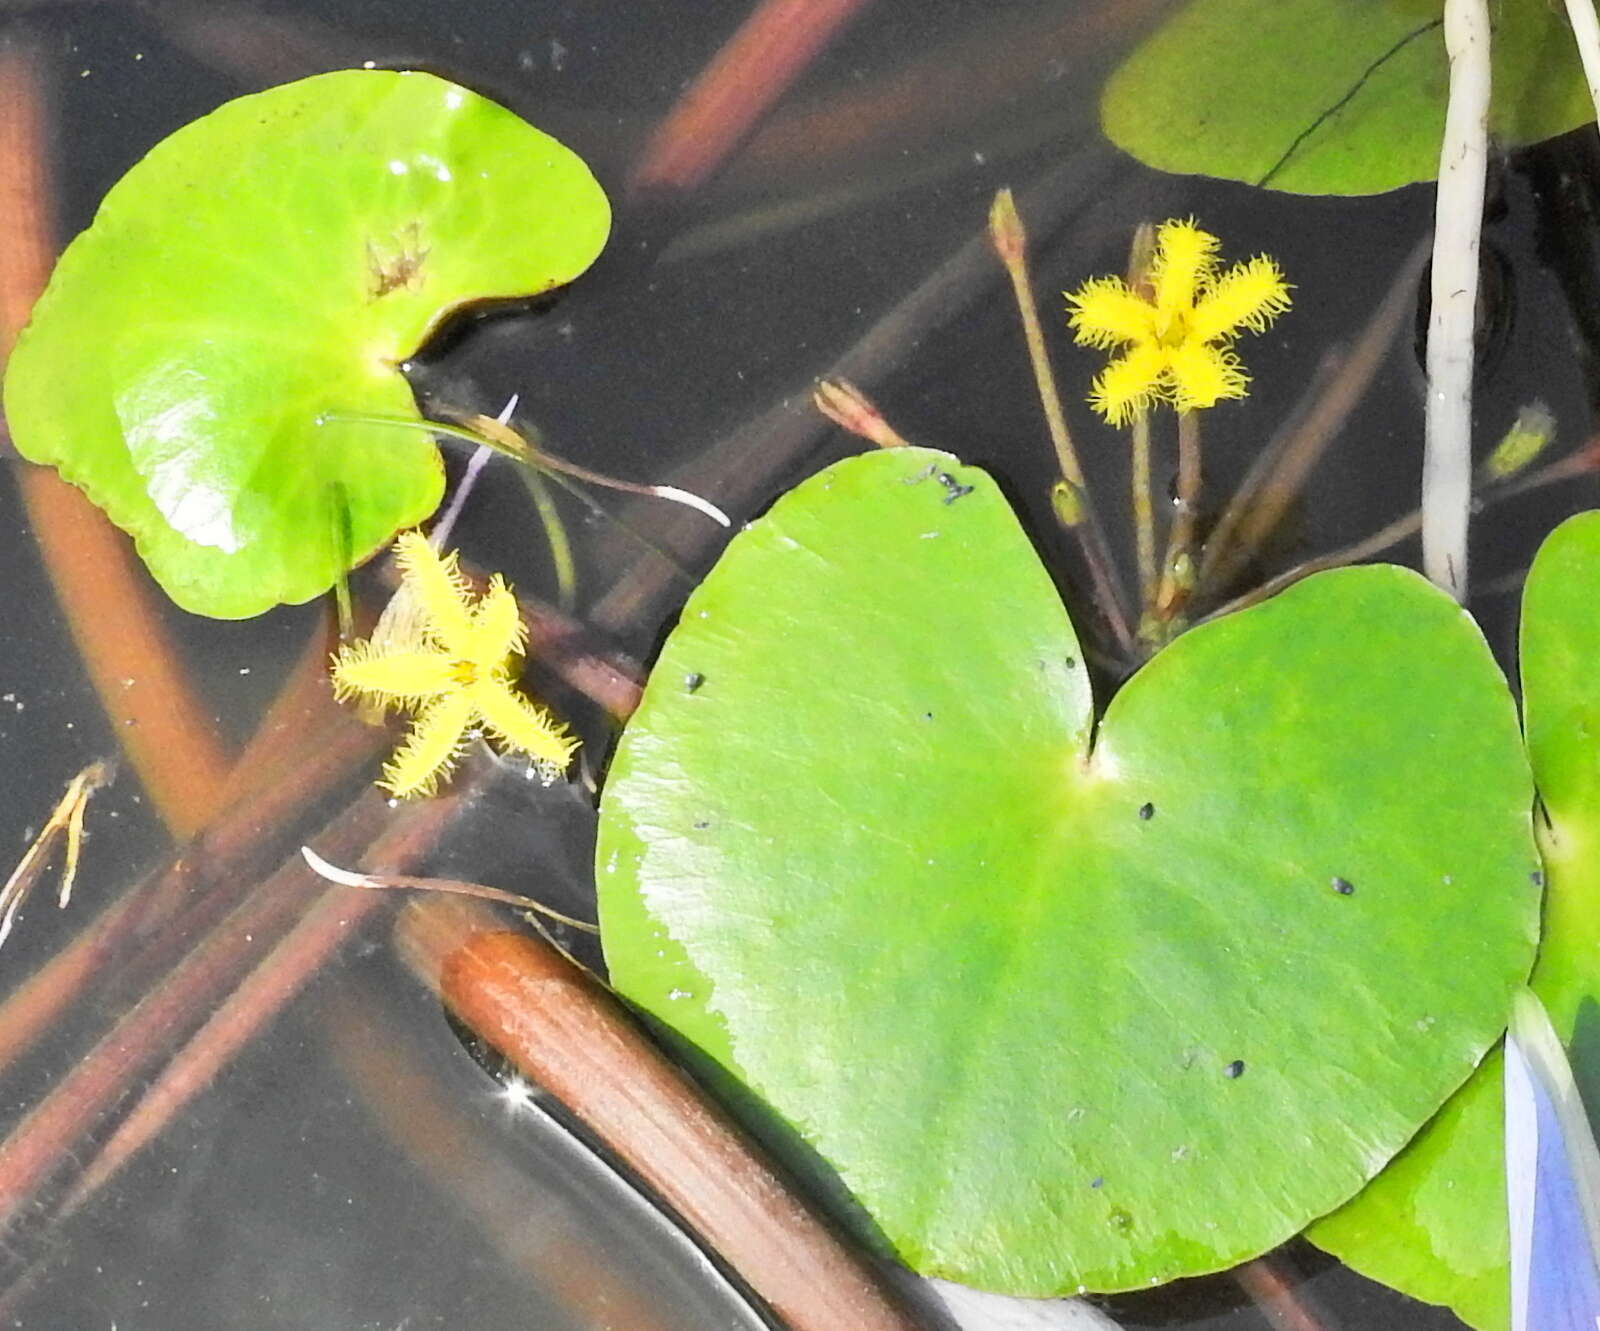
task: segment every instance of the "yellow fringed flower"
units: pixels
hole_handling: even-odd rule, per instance
[[[1261,255],[1221,272],[1217,258],[1218,240],[1189,220],[1169,220],[1160,227],[1149,275],[1149,297],[1134,290],[1118,277],[1096,277],[1066,297],[1077,343],[1106,350],[1128,348],[1095,379],[1089,397],[1091,406],[1114,425],[1123,425],[1158,401],[1170,401],[1180,412],[1211,406],[1221,399],[1245,397],[1249,380],[1230,344],[1241,330],[1261,332],[1290,305],[1289,287],[1274,260]]]
[[[441,557],[418,531],[400,535],[394,551],[403,577],[397,599],[410,598],[405,613],[392,617],[402,629],[345,646],[332,659],[332,682],[339,699],[355,696],[415,715],[411,732],[389,761],[378,784],[397,797],[430,796],[450,771],[475,728],[481,728],[505,750],[526,754],[547,777],[564,771],[577,744],[558,720],[515,690],[514,681],[526,634],[513,593],[498,574],[475,604],[453,551]]]

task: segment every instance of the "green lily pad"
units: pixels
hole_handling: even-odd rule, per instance
[[[1102,101],[1102,125],[1113,142],[1147,164],[1166,171],[1208,174],[1298,193],[1356,195],[1380,192],[1436,177],[1449,79],[1441,25],[1442,0],[1374,0],[1354,6],[1347,0],[1193,0],[1142,44],[1108,82]],[[1594,109],[1563,11],[1540,0],[1502,0],[1494,8],[1492,133],[1509,148],[1553,137],[1594,119]]]
[[[1548,880],[1542,940],[1531,980],[1564,1042],[1591,1114],[1600,1104],[1600,917],[1593,905],[1600,897],[1600,798],[1600,617],[1594,612],[1600,585],[1600,512],[1570,518],[1546,540],[1527,579],[1520,632],[1526,739],[1545,817],[1541,838]],[[1313,1227],[1309,1237],[1360,1271],[1426,1301],[1449,1305],[1467,1322],[1488,1331],[1509,1327],[1509,1263],[1504,1174],[1502,1069],[1498,1050],[1428,1127],[1354,1202]]]
[[[319,595],[345,570],[437,507],[444,479],[436,447],[422,431],[320,420],[325,413],[420,418],[399,366],[463,303],[536,294],[571,280],[593,261],[609,232],[609,208],[602,190],[575,154],[498,105],[430,74],[356,70],[321,75],[233,101],[164,139],[108,193],[91,227],[68,246],[9,361],[4,406],[13,441],[25,458],[54,465],[132,535],[148,567],[180,606],[207,615],[238,618]]]
[[[904,1260],[920,1271],[1018,1295],[1123,1289],[1224,1267],[1277,1243],[1356,1192],[1464,1080],[1503,1026],[1510,992],[1531,963],[1537,919],[1529,780],[1510,694],[1469,616],[1412,572],[1383,566],[1321,574],[1253,609],[1185,633],[1118,692],[1097,728],[1078,641],[1048,577],[991,478],[942,454],[906,447],[849,459],[806,481],[738,537],[683,610],[615,756],[602,804],[597,866],[605,953],[619,990],[769,1104],[756,1125],[778,1143],[797,1131],[828,1192],[842,1183]]]

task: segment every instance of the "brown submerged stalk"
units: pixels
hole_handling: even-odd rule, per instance
[[[1330,1331],[1330,1324],[1313,1304],[1296,1289],[1296,1273],[1278,1254],[1270,1253],[1235,1268],[1229,1273],[1244,1292],[1251,1298],[1273,1331]]]
[[[230,974],[246,974],[153,1082],[74,1185],[62,1208],[68,1214],[95,1192],[155,1136],[272,1019],[354,932],[387,903],[383,893],[327,886],[295,854],[240,907],[245,919],[211,935],[206,948],[189,955],[154,994],[175,1003],[204,986],[220,961],[234,962]],[[354,847],[369,846],[359,858],[363,871],[383,875],[402,874],[428,854],[470,795],[445,796],[393,810],[370,789],[338,819],[326,837],[318,840],[330,855],[348,855]],[[294,917],[293,927],[247,973],[237,963],[255,931],[271,934],[274,922]],[[110,1036],[120,1054],[161,1033],[136,1008]],[[4,1168],[9,1141],[0,1151],[0,1206],[8,1196]]]
[[[576,1326],[625,1328],[629,1331],[666,1331],[673,1322],[649,1280],[652,1273],[616,1263],[584,1239],[583,1207],[561,1189],[530,1176],[513,1150],[500,1148],[480,1127],[483,1104],[462,1096],[452,1063],[429,1058],[433,1051],[419,1048],[391,1007],[392,995],[348,975],[321,997],[324,1015],[318,1030],[340,1071],[361,1096],[372,1120],[458,1214],[478,1229],[485,1244],[543,1295],[554,1296]],[[495,1104],[492,1111],[497,1118],[547,1117],[542,1110]],[[534,1125],[510,1120],[510,1132],[520,1135]]]
[[[1216,618],[1257,603],[1316,572],[1366,561],[1421,530],[1422,518],[1420,507],[1391,521],[1376,532],[1349,545],[1298,564],[1237,597],[1206,617]],[[1594,436],[1568,455],[1524,475],[1474,492],[1474,513],[1542,487],[1600,473],[1600,436]]]
[[[214,811],[229,767],[226,755],[204,708],[198,704],[183,667],[161,622],[157,594],[132,554],[131,545],[81,493],[50,470],[19,462],[13,465],[35,538],[81,657],[115,733],[157,811],[177,837],[194,833]],[[0,46],[0,214],[8,224],[4,260],[0,264],[0,363],[6,358],[47,280],[54,259],[45,127],[48,103],[36,46],[14,39]]]
[[[36,1197],[80,1151],[83,1138],[94,1131],[138,1079],[224,995],[279,932],[319,894],[306,892],[306,883],[318,883],[297,860],[244,901],[149,994],[127,1012],[99,1042],[23,1118],[0,1145],[0,1232],[10,1231],[35,1208]],[[386,807],[375,797],[354,806],[324,841],[329,858],[354,855],[382,829]]]
[[[901,364],[907,349],[965,311],[998,278],[987,226],[975,234],[882,315],[860,338],[782,397],[779,403],[732,430],[674,473],[674,483],[709,496],[735,514],[759,502],[767,488],[818,444],[832,426],[811,404],[812,385],[822,379],[847,381],[869,394]],[[1090,213],[1121,166],[1109,153],[1087,149],[1050,168],[1021,193],[1021,207],[1046,231],[1079,211]],[[647,556],[623,570],[592,612],[593,623],[610,633],[663,612],[666,594],[680,576],[680,565],[658,556]],[[703,558],[709,549],[705,524],[663,514],[656,528],[661,549],[688,564]]]
[[[506,930],[478,903],[454,898],[409,906],[399,921],[401,947],[412,967],[462,1019],[540,1086],[553,1094],[712,1245],[794,1331],[914,1331],[915,1323],[882,1289],[862,1259],[838,1241],[777,1171],[693,1082],[648,1041],[606,990],[539,939]]]
[[[1048,352],[1027,263],[1027,233],[1010,189],[1003,189],[995,196],[990,213],[990,237],[1010,280],[1039,397],[1063,482],[1067,489],[1072,520],[1066,524],[1077,539],[1089,572],[1094,601],[1122,651],[1132,651],[1134,640],[1109,548],[1066,422],[1064,410]]]
[[[160,868],[104,909],[0,1004],[0,1069],[6,1068],[41,1037],[91,981],[111,976],[115,983],[126,983],[125,965],[135,956],[134,971],[146,971],[167,962],[236,904],[249,887],[248,867],[263,845],[310,810],[333,787],[377,753],[384,732],[362,726],[334,704],[326,684],[324,635],[318,632],[243,754],[223,794],[228,806]],[[304,746],[308,735],[318,740],[309,754]]]

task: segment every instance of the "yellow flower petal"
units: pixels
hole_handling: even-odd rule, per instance
[[[1235,266],[1211,285],[1197,302],[1188,322],[1190,336],[1203,342],[1215,341],[1246,328],[1259,333],[1290,306],[1289,288],[1275,261],[1265,255]]]
[[[1150,277],[1155,293],[1157,308],[1164,313],[1191,307],[1198,292],[1214,273],[1219,242],[1216,237],[1202,230],[1190,220],[1168,220],[1159,227],[1156,252],[1151,268]]]
[[[491,580],[486,592],[473,612],[471,629],[462,647],[466,658],[486,668],[500,667],[511,656],[520,652],[525,644],[526,632],[515,597],[500,575],[496,574]]]
[[[414,589],[425,630],[448,651],[456,653],[470,635],[472,618],[467,583],[458,570],[456,551],[441,556],[417,530],[401,533],[395,548],[396,560],[405,581]]]
[[[525,753],[549,772],[558,773],[566,768],[578,744],[548,711],[519,694],[503,674],[497,673],[472,685],[469,694],[486,728],[505,749]]]
[[[1089,396],[1090,405],[1113,425],[1123,425],[1163,395],[1161,383],[1169,357],[1162,348],[1152,343],[1138,345],[1123,356],[1111,362],[1094,381]]]
[[[344,646],[333,660],[332,681],[336,697],[342,699],[357,695],[391,706],[413,704],[454,688],[451,658],[436,651],[385,651],[369,642],[357,642]]]
[[[418,532],[407,532],[396,541],[396,556],[403,584],[379,624],[374,640],[347,645],[332,660],[334,690],[341,699],[356,695],[420,711],[410,732],[385,768],[379,785],[400,797],[432,794],[458,758],[471,726],[478,722],[506,748],[527,753],[552,777],[565,768],[577,744],[557,719],[513,690],[510,667],[525,644],[525,631],[513,593],[498,574],[476,602],[459,570],[454,552],[440,556]]]
[[[441,696],[431,703],[416,720],[407,738],[388,763],[378,784],[398,798],[431,795],[451,769],[465,744],[465,733],[473,717],[475,708],[469,690],[462,688],[455,692]]]
[[[1210,407],[1223,398],[1243,398],[1247,392],[1248,378],[1233,352],[1191,339],[1170,353],[1168,367],[1171,383],[1170,396],[1179,411]]]
[[[1116,277],[1101,277],[1088,280],[1076,292],[1065,295],[1070,310],[1069,323],[1079,344],[1106,349],[1154,338],[1156,309]]]
[[[386,765],[379,784],[392,795],[403,800],[418,795],[431,795],[450,772],[467,743],[467,728],[472,722],[472,699],[465,688],[454,693],[447,693],[430,703],[411,728],[411,732]]]

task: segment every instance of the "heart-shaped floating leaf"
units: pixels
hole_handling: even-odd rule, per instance
[[[446,315],[466,302],[535,294],[571,280],[596,257],[610,228],[607,199],[583,163],[569,150],[498,105],[430,74],[357,70],[321,75],[231,102],[162,141],[108,193],[92,225],[68,247],[9,362],[4,408],[15,445],[27,459],[53,464],[135,537],[142,558],[177,603],[200,614],[238,618],[321,594],[351,561],[365,558],[437,506],[443,483],[437,448],[425,434],[402,428],[318,421],[324,413],[419,417],[399,368]]]
[[[620,991],[741,1079],[829,1165],[904,1259],[919,1270],[1014,1294],[1120,1289],[1226,1266],[1288,1237],[1369,1179],[1471,1071],[1504,1024],[1510,991],[1531,963],[1537,910],[1528,776],[1509,692],[1469,617],[1413,573],[1387,566],[1322,574],[1251,610],[1187,633],[1123,687],[1095,732],[1089,686],[1073,630],[1045,573],[991,479],[945,455],[907,447],[854,458],[812,477],[741,534],[684,609],[616,755],[602,805],[597,867],[607,960]]]
[[[1545,541],[1526,581],[1521,630],[1521,665],[1527,745],[1546,818],[1542,840],[1548,879],[1542,939],[1531,982],[1563,1040],[1587,1105],[1600,1105],[1600,887],[1600,681],[1600,512],[1570,518]],[[1311,1238],[1358,1269],[1421,1299],[1450,1305],[1463,1319],[1488,1331],[1503,1331],[1509,1324],[1509,1264],[1504,1177],[1502,1063],[1498,1050],[1427,1128],[1354,1202],[1312,1228]]]
[[[1436,177],[1448,85],[1440,0],[1371,0],[1354,8],[1345,0],[1192,0],[1142,45],[1107,83],[1102,105],[1103,126],[1113,142],[1148,164],[1167,171],[1201,173],[1308,194],[1369,194]],[[1539,141],[1584,124],[1595,116],[1570,29],[1560,7],[1538,0],[1503,0],[1495,6],[1492,132],[1507,147]]]

